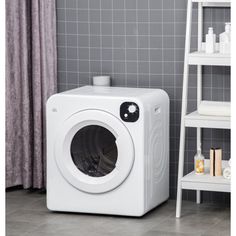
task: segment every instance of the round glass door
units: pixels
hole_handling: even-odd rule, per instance
[[[67,118],[62,124],[56,135],[56,139],[54,145],[54,157],[58,167],[62,175],[68,183],[82,191],[90,193],[101,193],[109,191],[119,186],[128,176],[132,168],[134,161],[134,148],[133,141],[128,130],[119,119],[107,112],[96,110],[85,110],[74,114]]]
[[[84,127],[78,131],[75,135],[72,140],[71,147],[71,154],[73,162],[80,171],[89,176],[96,177],[100,177],[105,176],[111,172],[115,169],[118,155],[116,140],[115,136],[107,129],[101,126],[95,125],[90,125],[85,127]]]

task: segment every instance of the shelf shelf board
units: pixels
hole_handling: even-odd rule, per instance
[[[203,65],[222,66],[230,66],[231,62],[231,58],[230,54],[222,54],[218,52],[211,54],[207,54],[203,51],[197,51],[189,54],[189,56],[188,61],[189,65]]]
[[[181,179],[182,188],[184,189],[199,190],[208,191],[227,192],[231,192],[231,181],[227,179],[226,179],[222,176],[210,176],[209,169],[210,162],[207,158],[205,161],[206,168],[205,173],[204,175],[196,175],[194,171],[193,171],[186,175]],[[228,165],[228,161],[222,161],[222,167],[224,168]]]
[[[228,129],[230,129],[230,116],[211,116],[201,115],[196,111],[186,115],[185,118],[185,126],[188,127],[192,127],[209,128]]]
[[[193,2],[208,3],[231,3],[231,0],[192,0]]]
[[[184,189],[199,190],[223,192],[231,192],[230,187],[230,181],[226,179],[222,176],[213,177],[208,173],[205,174],[200,176],[195,174],[193,170],[192,172],[183,177],[181,181],[183,190]]]
[[[203,5],[203,7],[230,7],[231,5],[231,0],[224,0],[226,1],[220,0],[192,0],[193,2],[202,3]]]

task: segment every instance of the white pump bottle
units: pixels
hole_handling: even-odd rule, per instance
[[[225,54],[230,54],[231,50],[231,24],[229,23],[225,23],[225,32],[221,33],[219,37],[220,45],[220,53]]]
[[[214,28],[210,27],[208,29],[208,34],[206,34],[206,53],[211,54],[215,52],[216,36],[213,31],[213,29]]]

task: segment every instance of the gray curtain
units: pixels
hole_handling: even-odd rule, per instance
[[[6,187],[21,185],[25,188],[41,188],[45,187],[46,153],[45,121],[46,117],[45,110],[46,101],[49,96],[56,92],[57,83],[56,70],[56,23],[55,0],[6,0],[6,101]]]

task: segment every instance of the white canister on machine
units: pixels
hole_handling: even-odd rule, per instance
[[[105,76],[105,75],[103,76],[94,76],[93,79],[93,85],[96,86],[111,86],[111,80],[110,76]]]

